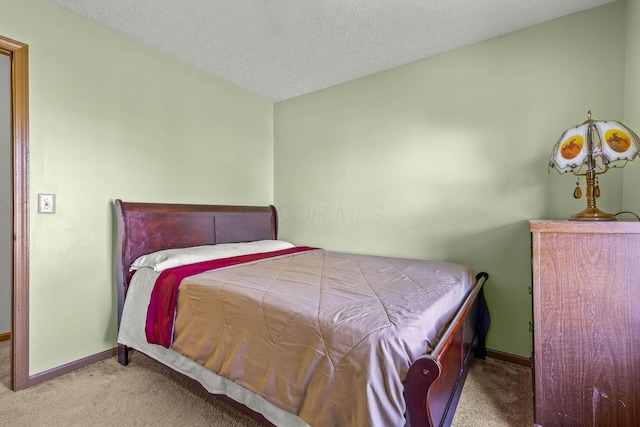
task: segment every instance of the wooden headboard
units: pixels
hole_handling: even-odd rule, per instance
[[[271,239],[277,239],[278,224],[275,206],[262,206],[258,207],[246,206],[172,204],[124,202],[118,199],[114,201],[117,232],[115,250],[115,268],[119,305],[118,319],[120,318],[125,295],[132,275],[129,271],[130,264],[139,256],[164,249],[216,244],[242,242]]]

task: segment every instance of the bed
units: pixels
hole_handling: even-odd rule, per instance
[[[274,206],[233,206],[142,203],[114,201],[116,222],[115,268],[119,321],[118,360],[123,366],[129,363],[129,350],[134,349],[196,381],[212,393],[266,425],[384,425],[437,426],[450,425],[463,384],[474,357],[485,358],[484,340],[489,327],[489,316],[482,290],[489,275],[474,273],[460,264],[336,253],[317,248],[293,245],[278,240],[278,216]],[[425,321],[417,301],[430,298],[440,301],[455,298],[455,306],[430,308],[431,312],[440,312],[433,324]],[[161,281],[174,283],[160,311],[165,319],[150,324]],[[455,291],[435,291],[417,284],[435,278],[456,284]],[[227,254],[205,261],[191,254],[202,247]],[[156,330],[164,330],[170,341],[162,342],[162,332],[154,336]],[[341,289],[343,282],[351,284],[347,291]],[[155,272],[159,258],[164,266]],[[262,340],[272,347],[259,347]],[[171,259],[158,256],[170,252]],[[157,264],[144,265],[150,259]]]

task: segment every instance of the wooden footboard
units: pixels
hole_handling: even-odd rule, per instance
[[[475,357],[485,358],[485,339],[490,323],[488,310],[484,298],[483,287],[489,275],[483,272],[476,275],[476,283],[463,307],[449,325],[442,339],[432,353],[421,357],[412,364],[405,380],[405,399],[407,407],[407,427],[424,427],[447,426],[451,423],[465,379]]]

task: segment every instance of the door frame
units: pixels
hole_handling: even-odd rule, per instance
[[[29,198],[28,188],[29,166],[29,118],[28,95],[28,46],[23,43],[0,36],[0,53],[8,55],[11,61],[11,115],[13,166],[12,170],[13,210],[13,228],[12,311],[11,338],[11,389],[15,391],[27,388],[29,384],[29,231]]]

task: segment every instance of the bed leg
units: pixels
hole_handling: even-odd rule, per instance
[[[122,344],[118,344],[118,361],[121,365],[126,366],[128,365],[129,361],[128,347]]]
[[[478,296],[478,320],[477,324],[478,330],[478,343],[475,352],[475,357],[481,359],[485,359],[486,355],[486,338],[490,325],[490,316],[484,295],[483,289],[481,289]]]

